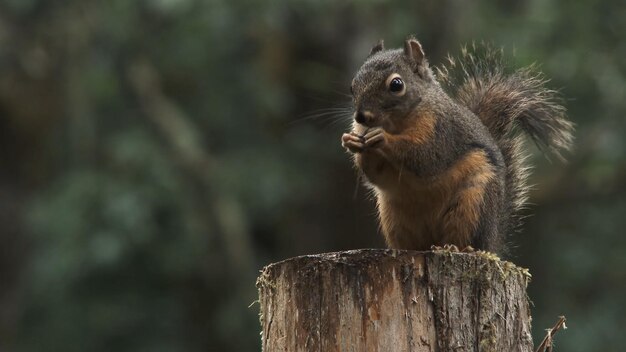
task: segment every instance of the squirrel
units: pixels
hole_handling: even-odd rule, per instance
[[[545,88],[546,79],[531,66],[506,73],[501,52],[486,46],[463,49],[460,59],[449,58],[447,65],[431,69],[421,44],[413,37],[409,37],[401,49],[386,50],[382,40],[374,47],[352,81],[351,88],[354,111],[351,131],[342,135],[342,146],[353,155],[354,162],[376,199],[381,230],[389,247],[397,249],[425,250],[446,245],[498,253],[505,251],[507,235],[518,230],[521,223],[520,211],[525,205],[529,188],[527,184],[528,170],[521,131],[529,135],[544,152],[552,152],[561,159],[560,150],[570,150],[574,125],[566,117],[557,92]]]

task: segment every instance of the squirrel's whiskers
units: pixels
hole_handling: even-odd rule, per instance
[[[338,107],[334,108],[327,108],[314,110],[308,113],[304,114],[292,121],[287,124],[291,125],[311,121],[318,121],[322,123],[326,124],[326,126],[331,126],[336,125],[342,123],[349,123],[351,119],[353,112],[351,107]]]

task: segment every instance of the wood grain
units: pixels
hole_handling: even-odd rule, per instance
[[[532,351],[529,302],[525,292],[529,277],[527,271],[483,253],[458,253],[445,251],[423,252],[379,249],[375,250],[358,250],[298,257],[269,265],[263,269],[257,283],[261,310],[262,346],[264,352],[287,351],[381,351]]]

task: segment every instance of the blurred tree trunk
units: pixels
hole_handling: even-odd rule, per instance
[[[269,265],[263,271],[257,282],[260,298],[263,351],[485,351],[532,351],[529,303],[526,292],[529,275],[525,270],[485,254],[452,253],[447,251],[423,252],[384,250],[358,250],[299,257]]]

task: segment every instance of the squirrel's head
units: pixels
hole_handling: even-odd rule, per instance
[[[431,89],[438,85],[430,69],[421,45],[415,38],[408,38],[403,49],[385,50],[382,41],[372,48],[368,57],[356,74],[351,85],[354,107],[354,120],[359,124],[369,127],[381,126],[389,132],[393,132],[404,118],[405,120],[422,100],[423,96]]]

